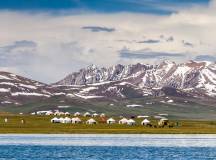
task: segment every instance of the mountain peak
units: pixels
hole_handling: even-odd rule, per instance
[[[97,69],[97,66],[94,64],[92,64],[88,66],[87,69],[89,70],[93,70]]]
[[[201,62],[191,61],[184,63],[177,64],[174,62],[168,61],[164,61],[158,65],[154,66],[145,65],[141,64],[127,65],[123,65],[119,64],[108,68],[98,68],[95,72],[96,66],[91,64],[90,71],[88,67],[80,72],[71,74],[62,80],[55,84],[62,85],[88,85],[100,83],[105,84],[109,82],[124,84],[129,84],[133,85],[142,90],[150,92],[151,88],[155,88],[172,87],[177,89],[186,90],[190,90],[198,92],[208,94],[206,95],[216,96],[216,69],[215,64],[212,64],[211,67],[206,67],[209,63],[205,62]]]

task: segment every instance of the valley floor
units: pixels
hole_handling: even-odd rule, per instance
[[[105,124],[100,123],[95,125],[77,124],[76,125],[72,124],[54,124],[50,122],[52,116],[40,116],[18,115],[12,115],[4,114],[0,116],[0,133],[33,133],[56,134],[64,134],[68,133],[75,134],[91,134],[96,133],[101,134],[105,133],[120,134],[216,134],[216,121],[206,121],[184,120],[180,120],[176,121],[171,119],[171,123],[175,124],[177,121],[179,124],[179,126],[175,126],[172,128],[164,127],[166,128],[153,128],[147,127],[140,125],[141,119],[136,119],[137,125],[133,126],[124,125],[116,124],[111,125]],[[80,117],[84,121],[89,118],[84,117]],[[156,120],[151,120],[153,124],[157,124]],[[7,116],[8,121],[6,124],[4,120]],[[23,125],[21,122],[22,118],[25,122]]]

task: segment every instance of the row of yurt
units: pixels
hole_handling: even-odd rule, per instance
[[[72,119],[68,117],[62,118],[63,117],[59,118],[55,117],[52,119],[51,118],[51,122],[54,123],[70,123],[77,124],[81,122],[81,121],[78,117],[72,118]],[[96,121],[92,118],[88,120],[87,119],[86,124],[97,124],[97,121]],[[106,122],[108,123],[106,124],[115,124],[116,122],[113,118],[109,118]],[[129,120],[127,124],[130,125],[136,124],[135,123],[135,121],[130,120],[130,122]],[[122,122],[121,124],[123,124]]]
[[[62,112],[58,110],[57,109],[54,113],[53,111],[53,115],[58,116],[63,116],[61,115],[69,116],[71,114],[68,112]]]
[[[31,113],[31,115],[53,115],[54,113],[53,112],[49,110],[50,111],[39,111]]]
[[[76,124],[81,122],[81,121],[78,117],[72,118],[72,119],[68,117],[62,118],[63,117],[59,118],[55,117],[52,119],[51,118],[51,123],[71,123]]]
[[[129,119],[123,118],[120,120],[119,119],[119,124],[124,124],[131,125],[135,125],[136,124],[135,120],[131,119],[127,120]]]
[[[100,115],[96,113],[91,114],[88,112],[87,112],[83,114],[84,117],[103,117],[107,116],[103,113],[100,114]],[[74,112],[74,116],[81,116],[82,114],[80,112],[76,112],[75,114]]]
[[[64,112],[57,110],[53,111],[49,110],[50,111],[42,111],[32,112],[31,115],[52,115],[59,116],[63,116],[66,115],[64,116],[69,116],[72,115],[68,112]],[[99,114],[95,113],[91,114],[89,112],[83,113],[85,114],[81,114],[80,112],[75,112],[73,115],[76,117],[84,115],[82,116],[87,117],[105,117],[107,116],[103,113]]]
[[[65,117],[65,118],[60,117],[62,118],[53,117],[55,118],[51,119],[51,123],[67,123],[78,124],[82,122],[80,118],[76,117],[72,118]],[[97,122],[93,119],[92,118],[88,120],[87,119],[86,124],[96,124]]]
[[[68,116],[71,114],[68,112],[62,112],[58,110],[53,111],[49,110],[47,111],[40,111],[29,113],[32,115],[45,115],[49,116],[52,115],[61,116],[66,115],[64,116]]]
[[[119,124],[125,124],[130,125],[134,125],[137,123],[132,119],[127,120],[126,118],[121,118],[123,119],[119,120]],[[117,122],[112,118],[111,118],[107,120],[107,124],[113,124]]]
[[[60,117],[62,118],[53,117],[55,118],[51,119],[51,122],[54,123],[68,123],[77,124],[81,123],[81,119],[77,117],[72,118],[66,117],[64,118]],[[131,119],[121,118],[123,119],[119,120],[119,124],[135,125],[136,124],[135,120]],[[88,120],[87,119],[86,124],[97,124],[97,121],[92,118]],[[110,118],[105,122],[108,124],[115,124],[116,122],[116,120],[112,118]],[[144,119],[141,123],[141,125],[145,125],[146,126],[150,124],[150,121],[148,119]],[[161,124],[163,120],[164,123],[164,121],[163,119],[161,122]]]
[[[64,118],[60,117],[62,118],[53,117],[55,118],[51,119],[51,122],[54,123],[69,123],[76,124],[81,123],[81,122],[80,118],[76,117],[71,119],[67,117]],[[87,119],[86,124],[97,124],[97,121],[92,118],[88,120]],[[114,124],[115,122],[116,121],[112,118],[111,118],[107,120],[107,123],[110,124]]]
[[[136,124],[135,120],[131,119],[127,120],[129,119],[123,118],[120,120],[119,119],[119,124],[124,124],[131,125],[135,125]],[[141,125],[146,125],[150,124],[150,121],[148,119],[144,119],[141,123]]]
[[[96,113],[91,114],[88,112],[87,112],[82,115],[85,117],[103,117],[107,116],[103,113],[100,114],[100,115]]]

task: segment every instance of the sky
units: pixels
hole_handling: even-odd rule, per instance
[[[216,0],[9,0],[0,2],[0,70],[10,72],[47,83],[53,83],[63,78],[68,74],[78,70],[89,65],[94,64],[100,67],[108,67],[117,64],[128,64],[141,63],[156,64],[164,60],[174,61],[180,63],[191,60],[202,61],[216,61]]]

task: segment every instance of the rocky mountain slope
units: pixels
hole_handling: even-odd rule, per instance
[[[62,80],[54,84],[49,85],[10,73],[6,72],[0,72],[0,111],[19,113],[20,112],[29,113],[41,110],[51,110],[55,109],[73,112],[79,111],[83,112],[87,111],[92,112],[105,112],[110,115],[115,114],[122,114],[129,115],[142,113],[152,115],[163,113],[169,114],[177,118],[211,119],[215,119],[216,107],[215,109],[216,97],[216,64],[207,62],[197,62],[191,61],[186,63],[178,64],[166,61],[156,65],[147,65],[143,64],[127,65],[118,65],[107,68],[99,68],[93,65],[79,71],[71,74]]]
[[[168,101],[172,102],[173,99],[167,99],[169,96],[181,98],[183,102],[191,98],[196,99],[210,99],[209,102],[215,101],[216,93],[216,64],[207,62],[197,62],[191,61],[186,63],[178,64],[166,61],[156,65],[147,65],[143,64],[127,65],[118,65],[107,68],[99,68],[93,65],[69,75],[62,80],[54,84],[49,85],[32,80],[7,72],[0,72],[0,106],[10,106],[14,105],[19,106],[27,103],[36,102],[40,102],[41,100],[52,101],[58,99],[60,103],[65,101],[65,99],[70,99],[69,101],[78,103],[79,102],[86,103],[82,101],[110,101],[114,102],[139,98],[141,99],[146,97],[154,99],[156,97],[165,97],[160,99],[161,103]],[[148,101],[147,103],[152,103],[152,101]]]
[[[58,91],[55,89],[50,88],[48,85],[23,77],[11,73],[5,72],[0,72],[0,105],[22,105],[22,103],[28,102],[41,99],[45,99],[50,97],[56,94],[58,94]]]
[[[178,96],[182,96],[205,97],[205,96],[214,97],[216,96],[216,63],[204,62],[200,62],[190,61],[186,63],[178,64],[171,62],[165,61],[157,65],[146,65],[142,64],[130,65],[118,65],[108,68],[99,68],[93,65],[79,71],[71,74],[66,77],[62,80],[53,85],[61,89],[73,92],[75,96],[88,99],[89,98],[100,98],[104,97],[121,98],[125,98],[149,96],[159,96],[169,94]]]

